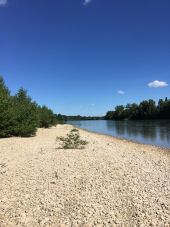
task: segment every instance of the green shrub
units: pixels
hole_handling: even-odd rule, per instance
[[[57,137],[56,140],[58,143],[59,141],[60,147],[58,148],[63,149],[84,149],[85,145],[89,144],[88,143],[87,141],[83,140],[80,139],[79,131],[76,129],[72,129],[67,135],[67,137]]]

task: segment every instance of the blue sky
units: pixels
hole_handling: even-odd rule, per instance
[[[40,104],[45,104],[58,113],[73,115],[77,114],[86,115],[101,115],[105,114],[107,110],[113,109],[115,105],[141,101],[141,100],[151,98],[155,100],[170,96],[170,0],[164,0],[79,0],[0,0],[0,73],[4,78],[12,93],[16,92],[18,88],[22,86],[27,89],[32,98]]]

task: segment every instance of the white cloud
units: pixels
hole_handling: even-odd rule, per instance
[[[167,87],[168,86],[167,82],[156,80],[155,81],[148,83],[148,86],[151,88],[160,88]]]
[[[7,0],[0,0],[0,6],[2,6],[7,4]]]
[[[124,95],[126,93],[124,91],[120,90],[119,90],[116,92],[120,95]]]
[[[92,0],[84,0],[83,5],[86,5],[92,2]]]

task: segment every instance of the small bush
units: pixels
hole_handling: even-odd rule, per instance
[[[88,144],[88,142],[84,140],[81,140],[80,138],[79,131],[76,129],[72,129],[67,135],[67,137],[58,137],[57,136],[56,141],[60,143],[60,147],[58,148],[63,149],[84,149],[84,146]]]

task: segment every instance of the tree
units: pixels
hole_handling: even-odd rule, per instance
[[[30,96],[27,95],[27,91],[22,88],[20,89],[19,90],[15,96],[11,96],[9,90],[6,86],[2,77],[0,77],[0,137],[17,136],[31,136],[35,135],[38,126],[39,127],[49,127],[63,121],[63,116],[61,115],[54,114],[52,110],[45,106],[41,107],[36,104],[36,102],[33,102]]]
[[[4,81],[2,77],[0,77],[0,137],[7,137],[11,135],[11,130],[12,120],[11,103],[12,105],[11,101],[10,92],[8,88],[6,86]]]
[[[44,128],[48,128],[53,125],[56,125],[57,124],[57,120],[55,115],[52,110],[45,106],[40,107],[38,108],[39,122],[39,127]]]
[[[108,120],[112,120],[114,115],[114,111],[108,111],[105,116],[105,119]]]
[[[159,115],[159,118],[164,119],[170,119],[170,98],[169,100],[166,96],[165,100],[161,99],[158,101],[158,107],[157,107]]]
[[[65,120],[63,115],[59,114],[57,114],[59,115],[55,114],[56,122],[62,124],[63,124]]]
[[[124,118],[125,116],[124,111],[125,109],[123,105],[120,105],[115,107],[114,115],[114,119],[119,120],[125,119]]]
[[[34,101],[33,103],[31,99],[27,94],[27,91],[22,88],[21,88],[13,98],[13,112],[14,124],[12,130],[12,134],[16,136],[31,136],[35,135],[37,129],[38,123],[38,118],[37,105]]]
[[[134,120],[142,120],[161,119],[170,119],[170,99],[166,98],[164,99],[166,100],[160,99],[157,106],[155,102],[155,101],[151,99],[142,101],[139,105],[135,103],[131,104],[127,104],[126,107],[122,106],[123,105],[117,106],[115,107],[115,111],[108,111],[105,116],[105,119],[108,120],[112,119],[113,120],[121,120],[125,119]]]
[[[140,119],[154,119],[156,116],[157,111],[156,106],[154,100],[150,99],[150,100],[147,101],[147,100],[142,101],[139,105],[139,113]]]
[[[127,108],[129,109],[128,114],[128,119],[133,119],[134,120],[139,118],[139,106],[137,104],[133,103],[134,104],[130,104]]]

